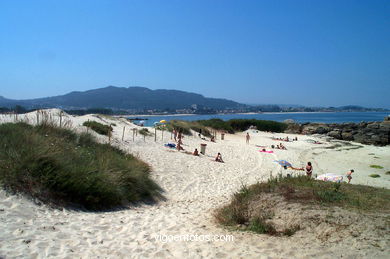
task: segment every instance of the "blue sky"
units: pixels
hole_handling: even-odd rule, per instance
[[[297,104],[312,106],[335,106],[347,104],[354,104],[372,107],[390,107],[390,1],[369,0],[278,1],[242,1],[212,0],[180,1],[160,0],[119,1],[113,0],[75,1],[69,0],[45,1],[2,0],[0,4],[0,95],[14,99],[23,99],[50,96],[114,85],[123,87],[142,86],[154,89],[175,89],[200,93],[209,97],[221,97],[247,103],[264,103]]]

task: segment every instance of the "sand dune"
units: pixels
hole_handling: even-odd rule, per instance
[[[76,117],[66,115],[65,121],[69,121],[75,130],[80,132],[87,131],[81,124],[88,119],[108,123],[115,122],[112,144],[137,156],[152,165],[152,176],[163,189],[166,200],[154,205],[141,205],[118,211],[95,213],[81,211],[52,209],[16,195],[7,195],[4,190],[0,191],[0,220],[2,228],[0,234],[0,257],[11,258],[44,258],[48,257],[63,258],[146,258],[153,257],[198,258],[208,257],[217,258],[377,258],[386,258],[389,254],[389,235],[379,238],[374,245],[372,240],[348,236],[345,242],[331,241],[324,242],[317,238],[318,233],[305,235],[299,232],[292,237],[273,237],[245,232],[232,232],[218,226],[213,220],[213,211],[228,202],[232,194],[242,186],[265,180],[271,175],[300,172],[282,169],[274,160],[279,159],[286,159],[296,167],[303,167],[308,160],[313,162],[314,174],[331,173],[343,174],[350,169],[355,169],[352,184],[365,184],[389,188],[390,176],[380,172],[381,178],[371,179],[368,175],[378,170],[369,168],[369,164],[380,164],[390,171],[390,147],[379,147],[332,142],[314,136],[298,136],[299,140],[295,142],[284,143],[288,150],[275,150],[274,154],[259,153],[260,147],[278,143],[270,138],[286,135],[249,131],[252,137],[249,145],[245,144],[245,133],[226,135],[223,141],[218,136],[217,143],[206,142],[197,137],[185,137],[183,141],[185,150],[192,151],[203,143],[207,144],[206,155],[198,157],[166,148],[163,144],[171,141],[169,133],[165,132],[163,140],[159,131],[155,142],[153,137],[147,137],[145,142],[139,134],[133,142],[131,128],[138,127],[121,119],[113,119],[91,115]],[[211,241],[185,242],[162,242],[155,239],[159,235],[234,235],[234,242]],[[32,124],[36,122],[35,112],[27,115],[18,116],[19,120],[27,120]],[[14,121],[15,117],[8,115],[0,115],[0,123]],[[225,163],[219,163],[212,161],[217,152],[221,152]],[[325,143],[320,145],[310,143],[306,139],[315,139]],[[108,142],[107,137],[96,135],[100,142]],[[56,121],[58,112],[54,109],[49,111]],[[121,141],[123,126],[126,126],[125,139]]]

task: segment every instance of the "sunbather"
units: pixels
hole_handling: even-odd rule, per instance
[[[194,156],[199,156],[199,153],[196,147],[193,153]]]
[[[221,153],[218,153],[215,159],[215,161],[220,162],[224,163],[222,162],[224,162],[222,158]]]

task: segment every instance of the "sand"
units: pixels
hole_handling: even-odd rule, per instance
[[[314,229],[322,233],[306,234],[302,231],[291,237],[274,237],[246,232],[230,231],[217,225],[213,217],[214,210],[229,202],[231,195],[243,185],[247,185],[268,179],[272,175],[300,172],[282,169],[274,160],[284,159],[290,162],[296,167],[302,167],[309,161],[313,162],[314,174],[330,173],[343,174],[350,169],[356,169],[351,184],[365,184],[388,188],[390,184],[390,175],[384,175],[390,168],[390,147],[377,147],[345,142],[333,142],[317,136],[297,136],[299,141],[284,143],[288,150],[277,150],[272,154],[260,153],[261,146],[268,146],[279,143],[270,138],[287,135],[252,131],[248,131],[251,136],[250,144],[245,143],[246,132],[232,135],[228,133],[222,141],[218,135],[216,143],[202,140],[196,136],[183,138],[184,148],[191,152],[202,143],[207,144],[206,155],[197,157],[163,147],[164,143],[172,142],[170,133],[165,132],[163,140],[159,130],[156,143],[153,137],[147,137],[146,142],[140,134],[132,141],[132,128],[140,128],[124,120],[92,115],[68,116],[62,120],[70,124],[75,131],[82,132],[88,130],[81,124],[87,120],[95,120],[104,123],[115,123],[112,144],[135,155],[152,165],[152,177],[163,189],[166,200],[153,205],[143,204],[123,210],[97,213],[64,209],[60,210],[47,207],[17,195],[10,195],[0,190],[0,257],[11,258],[76,258],[148,258],[152,257],[195,258],[351,258],[386,258],[390,252],[389,234],[377,238],[374,244],[373,239],[346,236],[346,242],[330,239],[324,241],[316,237],[327,231],[326,226]],[[227,242],[217,241],[188,241],[162,242],[155,239],[159,235],[234,235],[234,241]],[[18,116],[18,120],[27,120],[34,125],[36,121],[36,113]],[[15,121],[16,117],[9,115],[0,115],[0,123]],[[213,162],[216,152],[221,152],[225,163]],[[53,120],[57,120],[58,109],[48,110]],[[325,142],[321,145],[309,143],[308,138]],[[371,169],[370,164],[380,164],[385,169]],[[108,142],[107,137],[96,135],[100,142]],[[372,173],[378,173],[382,176],[376,179],[367,176]],[[124,125],[126,127],[124,141],[121,140]]]

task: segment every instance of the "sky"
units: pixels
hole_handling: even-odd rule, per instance
[[[174,89],[199,93],[205,96],[231,99],[239,102],[257,104],[297,104],[309,106],[339,106],[349,104],[390,108],[390,0],[351,1],[347,0],[290,1],[210,0],[141,0],[137,1],[101,0],[50,0],[45,1],[1,0],[0,5],[0,95],[12,99],[26,99],[59,95],[74,91],[82,91],[111,85],[120,87],[141,86],[153,89]]]

